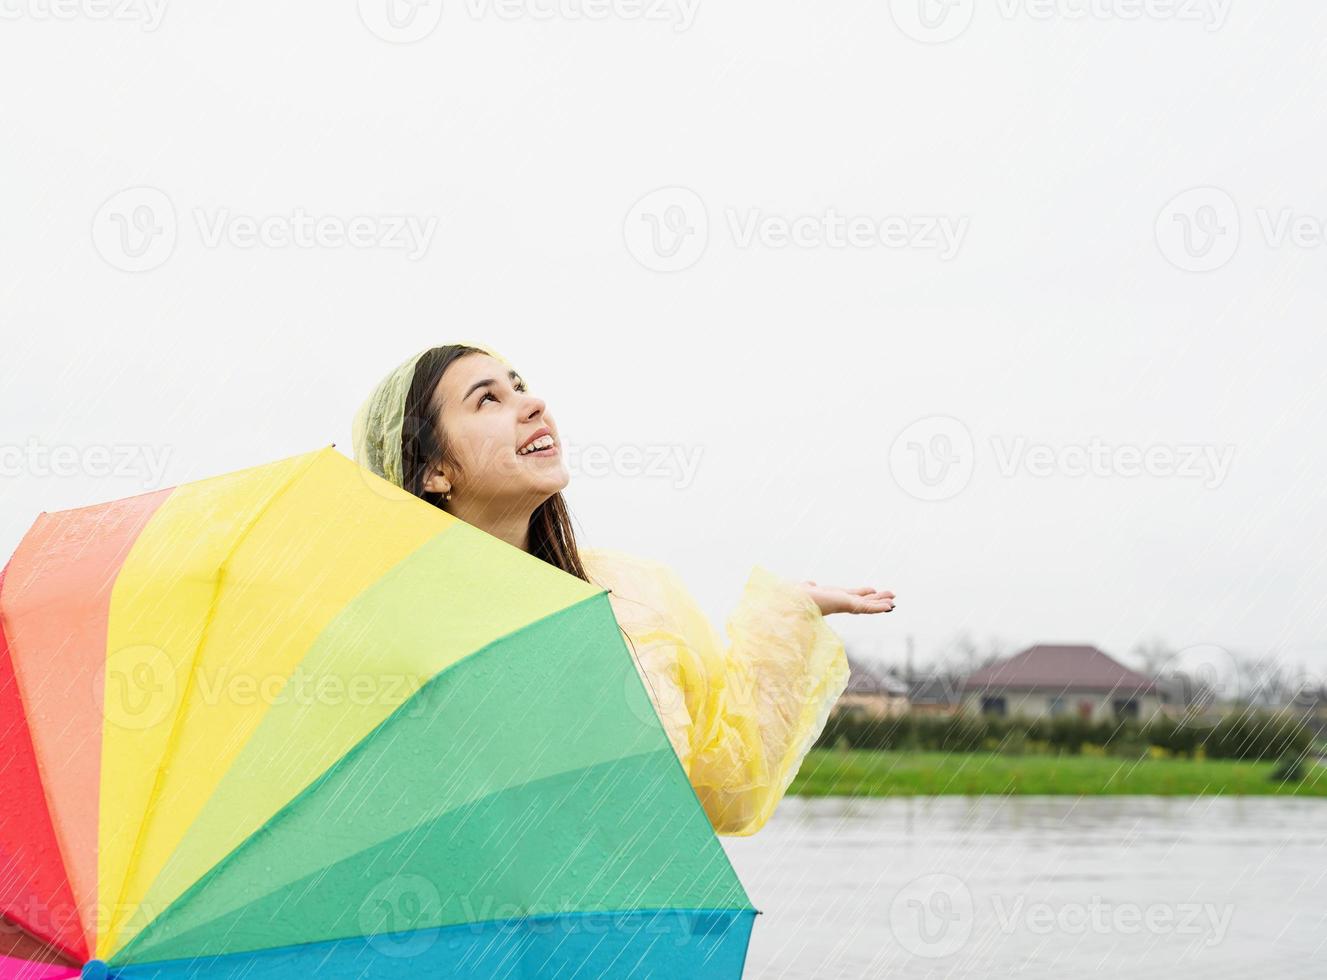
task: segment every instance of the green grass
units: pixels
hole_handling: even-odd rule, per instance
[[[1281,784],[1269,778],[1277,763],[1218,760],[1156,759],[1138,760],[1096,756],[1007,755],[988,753],[949,754],[938,752],[909,752],[812,750],[789,790],[789,795],[832,796],[1007,795],[1284,795],[1327,796],[1327,766],[1310,764],[1306,780],[1296,784]]]

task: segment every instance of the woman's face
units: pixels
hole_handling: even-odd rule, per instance
[[[535,507],[567,486],[569,478],[556,425],[542,400],[529,392],[519,374],[486,353],[464,355],[447,368],[434,394],[435,404],[441,404],[440,423],[444,444],[457,466],[444,465],[441,474],[432,472],[424,484],[426,490],[452,493],[454,502],[460,498]],[[525,452],[536,435],[550,435],[553,444],[548,448]]]

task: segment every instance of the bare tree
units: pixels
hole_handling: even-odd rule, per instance
[[[1171,645],[1160,637],[1155,635],[1148,640],[1139,643],[1132,649],[1132,655],[1140,665],[1142,672],[1152,677],[1156,677],[1175,669],[1176,652]]]
[[[1280,707],[1290,702],[1297,692],[1295,674],[1273,654],[1247,654],[1232,651],[1231,656],[1238,681],[1238,695],[1243,702],[1253,707]]]
[[[961,631],[947,643],[938,659],[941,668],[947,673],[960,676],[964,676],[998,659],[1003,655],[1005,643],[992,635],[984,644],[979,643],[969,631]]]

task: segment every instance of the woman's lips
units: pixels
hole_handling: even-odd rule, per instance
[[[552,457],[558,455],[560,447],[556,444],[546,448],[522,454],[518,454],[519,458],[542,457]]]

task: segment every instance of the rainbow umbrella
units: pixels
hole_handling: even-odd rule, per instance
[[[310,454],[100,506],[40,515],[0,577],[0,908],[4,918],[0,979],[356,977],[740,977],[755,911],[668,741],[611,611],[606,593],[412,497],[328,447]]]

